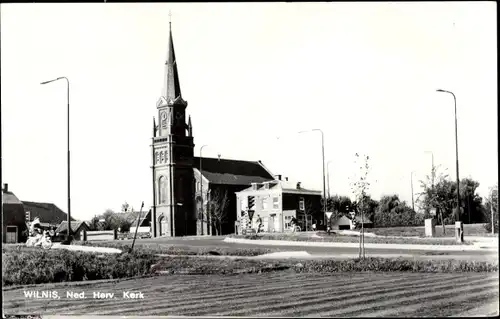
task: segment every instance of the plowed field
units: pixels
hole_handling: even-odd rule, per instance
[[[6,314],[34,313],[38,314],[121,315],[256,316],[402,316],[455,316],[487,306],[490,314],[498,313],[499,281],[497,273],[366,273],[300,274],[288,271],[263,274],[252,274],[228,276],[208,275],[169,275],[111,282],[98,282],[79,284],[53,284],[14,289],[4,289],[4,310]],[[25,293],[30,291],[57,291],[60,299],[39,299],[26,297]],[[127,291],[142,292],[144,299],[125,299],[122,294]],[[85,299],[68,299],[66,291],[85,292]],[[93,292],[115,293],[112,299],[94,299]]]

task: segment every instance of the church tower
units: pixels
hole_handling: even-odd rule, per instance
[[[186,110],[188,103],[182,98],[172,36],[171,21],[169,27],[168,53],[165,68],[164,83],[161,98],[157,101],[158,125],[154,122],[152,144],[153,196],[152,219],[152,237],[168,236],[196,235],[196,219],[194,203],[194,186],[193,165],[194,147],[191,123],[191,118],[186,124]]]

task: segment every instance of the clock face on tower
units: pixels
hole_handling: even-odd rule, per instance
[[[162,112],[161,113],[161,119],[162,127],[164,128],[168,126],[170,120],[169,116],[170,112],[170,110],[168,109]]]
[[[183,118],[183,113],[179,111],[180,112],[176,112],[176,118],[179,120]]]

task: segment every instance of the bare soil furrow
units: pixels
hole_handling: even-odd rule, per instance
[[[464,282],[464,277],[459,277],[455,278],[452,278],[445,281],[438,281],[428,284],[418,284],[411,285],[410,282],[407,286],[400,288],[396,288],[395,291],[387,292],[395,289],[382,285],[382,287],[373,287],[377,289],[375,297],[373,294],[365,297],[366,294],[359,294],[356,292],[349,292],[349,294],[337,296],[329,296],[310,301],[303,303],[299,303],[295,304],[295,308],[300,309],[300,314],[304,315],[312,313],[319,313],[322,311],[331,311],[332,307],[344,309],[347,306],[361,304],[365,304],[369,302],[376,302],[381,298],[398,297],[406,295],[410,295],[431,290],[440,290],[440,291],[454,288],[458,286],[470,285],[472,283],[481,283],[486,281],[490,281],[490,279],[481,278],[472,280],[468,279]],[[294,315],[298,310],[293,309],[288,311],[282,311],[265,313],[266,316],[281,315],[287,316],[290,315]],[[332,301],[335,304],[327,304]],[[322,303],[323,305],[318,306],[318,303]],[[418,287],[416,290],[413,286]]]
[[[334,317],[342,314],[347,315],[359,311],[370,311],[374,308],[379,308],[394,307],[406,301],[414,302],[420,300],[435,298],[439,298],[445,294],[455,294],[461,292],[466,293],[474,289],[486,289],[493,288],[497,285],[488,280],[485,284],[483,279],[483,283],[480,281],[474,282],[472,288],[469,282],[459,285],[455,284],[442,286],[438,288],[434,288],[432,293],[424,293],[428,288],[420,289],[414,289],[401,293],[394,294],[392,293],[382,295],[370,298],[363,298],[341,305],[335,305],[337,306],[335,310],[327,310],[327,307],[323,307],[323,311],[319,310],[300,308],[302,309],[286,313],[289,315],[300,316],[314,314],[323,317]]]
[[[154,311],[159,308],[177,313],[180,310],[191,309],[195,310],[203,304],[210,306],[224,304],[230,302],[238,301],[244,304],[248,304],[255,299],[260,300],[268,296],[284,293],[291,289],[306,289],[309,287],[316,287],[326,281],[318,277],[312,284],[308,277],[294,280],[293,283],[277,283],[278,287],[273,283],[266,282],[262,284],[263,278],[261,277],[258,282],[253,283],[253,289],[247,290],[236,287],[232,290],[227,290],[221,294],[216,294],[211,290],[201,293],[197,293],[188,299],[181,295],[175,296],[175,299],[165,300],[171,306],[166,309],[163,306],[148,308],[148,311]],[[114,313],[119,314],[126,312],[142,309],[142,307],[136,307],[131,309],[127,309],[120,312],[114,312],[110,309],[102,314],[110,314]],[[342,278],[335,283],[343,284],[341,283],[352,281],[353,279]],[[365,282],[365,278],[357,278],[355,282]],[[154,298],[150,303],[155,304],[157,298]],[[388,279],[381,279],[382,282]],[[202,308],[207,309],[204,305]]]
[[[443,308],[447,310],[446,313],[453,313],[452,308],[462,311],[467,310],[467,306],[463,304],[469,304],[469,309],[474,307],[488,299],[491,299],[492,294],[498,294],[498,288],[494,287],[486,290],[479,289],[479,291],[472,289],[465,294],[463,294],[456,296],[454,292],[445,292],[441,297],[424,300],[420,299],[417,304],[414,300],[405,301],[389,308],[385,307],[375,307],[365,310],[354,312],[343,313],[342,315],[347,315],[351,317],[363,317],[367,316],[372,317],[385,317],[389,316],[408,317],[433,315],[439,317],[439,313]]]
[[[190,312],[189,315],[206,315],[215,314],[219,316],[234,315],[246,315],[265,310],[270,310],[275,307],[287,307],[295,305],[297,301],[304,302],[308,300],[314,301],[319,296],[324,296],[328,294],[335,294],[341,291],[348,291],[346,298],[352,295],[352,290],[356,290],[357,293],[371,294],[376,288],[377,284],[389,285],[395,289],[402,287],[406,287],[409,281],[429,282],[430,283],[434,282],[436,278],[420,280],[418,275],[412,278],[404,278],[384,279],[372,281],[367,281],[367,278],[359,278],[355,281],[336,282],[338,281],[325,282],[317,286],[313,290],[300,288],[296,289],[291,289],[283,294],[275,294],[270,296],[265,299],[258,296],[251,299],[246,298],[239,300],[228,300],[228,304],[224,305],[224,311],[220,312],[220,309],[212,309],[216,306],[212,305],[197,312]],[[264,307],[261,301],[265,301],[265,304],[269,307]],[[187,307],[184,311],[188,311]],[[188,312],[181,312],[184,314]]]
[[[245,287],[255,287],[249,276],[255,278],[262,278],[263,274],[243,274],[232,276],[221,276],[193,275],[161,276],[145,280],[140,287],[134,284],[129,281],[119,282],[111,287],[96,289],[88,288],[79,290],[75,289],[77,292],[85,291],[86,296],[91,296],[93,291],[113,292],[117,295],[121,295],[122,291],[140,291],[144,293],[147,298],[148,303],[160,302],[165,303],[172,303],[164,299],[172,295],[172,288],[177,287],[183,284],[180,280],[191,280],[186,283],[194,288],[194,294],[202,286],[207,285],[208,290],[215,285],[226,284],[227,286],[219,289],[222,291],[228,291],[227,287],[238,290]],[[26,300],[21,291],[13,292],[11,290],[9,300],[14,301],[17,299],[23,303],[23,309],[28,310],[33,313],[38,311],[43,308],[45,314],[54,312],[69,314],[90,308],[99,310],[104,309],[108,310],[112,309],[128,309],[133,306],[137,305],[137,302],[130,303],[130,300],[118,298],[111,300],[104,300],[89,298],[84,301],[71,299],[55,300],[46,305],[46,301],[31,299],[28,304],[24,304]],[[272,282],[277,282],[284,277],[287,278],[297,277],[297,273],[289,273],[284,276],[269,273],[268,276]],[[176,298],[182,301],[186,300],[184,291],[176,293]],[[67,287],[63,290],[58,288],[59,295],[65,295]],[[17,298],[13,300],[12,294],[17,292]]]
[[[436,317],[447,316],[453,316],[453,314],[458,314],[472,309],[480,305],[486,305],[491,304],[491,301],[495,299],[498,303],[499,294],[499,290],[497,286],[489,290],[479,290],[476,292],[468,292],[462,296],[458,297],[454,295],[450,296],[447,301],[440,304],[435,304],[429,305],[425,304],[418,310],[418,314],[424,316],[432,316],[434,313]],[[462,298],[462,302],[458,300]]]

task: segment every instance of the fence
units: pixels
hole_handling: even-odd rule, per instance
[[[111,230],[107,231],[84,231],[83,238],[84,241],[90,241],[109,240],[116,240],[117,238],[117,231],[115,230]]]

